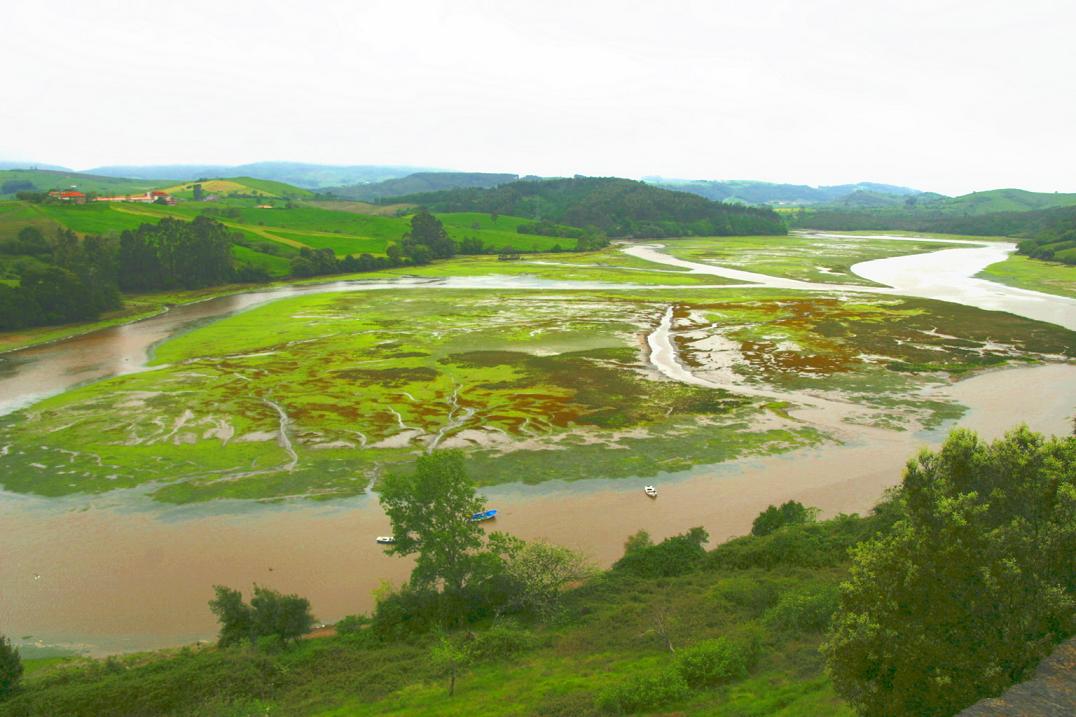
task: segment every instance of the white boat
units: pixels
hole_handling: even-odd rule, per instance
[[[646,495],[652,498],[657,498],[657,488],[651,485],[649,485],[644,487],[644,491]]]
[[[394,537],[390,536],[378,536],[375,541],[380,544],[394,544],[396,541]]]

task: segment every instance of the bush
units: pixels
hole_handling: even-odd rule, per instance
[[[797,501],[789,501],[778,507],[771,505],[757,517],[753,522],[751,533],[756,536],[768,535],[785,526],[813,522],[818,509],[806,507]]]
[[[371,622],[370,618],[364,615],[348,615],[336,622],[334,626],[336,633],[340,635],[351,635],[356,634],[364,630]]]
[[[467,651],[472,658],[477,661],[502,659],[533,648],[538,645],[538,640],[532,633],[509,624],[498,624],[477,635],[475,639],[468,644]]]
[[[765,618],[768,623],[782,630],[801,632],[818,632],[827,628],[838,605],[838,591],[835,585],[826,585],[814,588],[804,588],[788,592],[780,596],[775,606],[767,612]]]
[[[710,593],[711,598],[739,607],[749,609],[758,615],[774,606],[777,601],[779,592],[777,584],[763,576],[734,576],[722,580],[715,584]]]
[[[707,532],[699,526],[684,534],[671,537],[655,545],[646,545],[642,540],[629,539],[627,546],[630,551],[614,564],[613,569],[644,577],[672,577],[682,575],[696,569],[707,555],[703,545],[709,538]]]
[[[726,682],[738,680],[746,677],[756,658],[756,650],[752,645],[722,637],[717,639],[705,641],[680,652],[677,664],[678,673],[686,684],[696,688],[713,686]]]
[[[832,566],[846,562],[849,558],[847,549],[873,534],[875,527],[874,519],[864,519],[854,515],[841,515],[827,521],[785,526],[768,535],[762,536],[751,535],[738,538],[721,545],[708,555],[706,562],[709,567],[719,569],[773,568],[779,566],[814,567]]]
[[[618,682],[607,687],[599,693],[596,703],[600,709],[616,714],[622,714],[644,710],[653,710],[686,697],[689,692],[688,686],[678,672],[666,671],[650,676],[640,676]]]

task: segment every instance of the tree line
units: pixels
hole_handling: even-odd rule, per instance
[[[269,276],[262,270],[245,264],[236,266],[231,255],[232,236],[225,226],[201,216],[190,223],[166,217],[157,224],[144,224],[134,230],[124,231],[118,238],[89,235],[82,239],[69,229],[59,229],[51,240],[35,227],[25,227],[13,238],[0,243],[0,254],[14,256],[5,282],[0,283],[0,331],[91,320],[122,306],[121,292],[136,292],[202,288],[232,282],[266,281]]]

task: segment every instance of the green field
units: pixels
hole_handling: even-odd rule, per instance
[[[1014,254],[1006,260],[989,266],[977,275],[978,277],[1020,288],[1076,298],[1076,266],[1040,260]]]

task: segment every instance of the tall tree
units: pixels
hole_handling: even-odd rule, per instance
[[[417,555],[416,564],[410,580],[415,587],[434,589],[442,585],[446,591],[460,593],[479,566],[477,552],[483,542],[483,529],[469,517],[483,509],[485,501],[477,495],[475,486],[465,471],[463,454],[458,451],[439,451],[419,457],[413,473],[390,475],[381,484],[380,502],[391,521],[396,542],[388,549],[389,553],[400,555]]]
[[[1023,427],[988,445],[966,430],[954,430],[938,453],[924,451],[906,469],[900,494],[906,513],[887,533],[854,548],[851,580],[843,586],[840,603],[825,650],[835,687],[863,716],[948,715],[1021,679],[1058,641],[1076,632],[1076,574],[1072,561],[1076,551],[1076,437],[1045,439]]]
[[[16,690],[23,673],[23,668],[19,652],[4,635],[0,635],[0,702]]]

